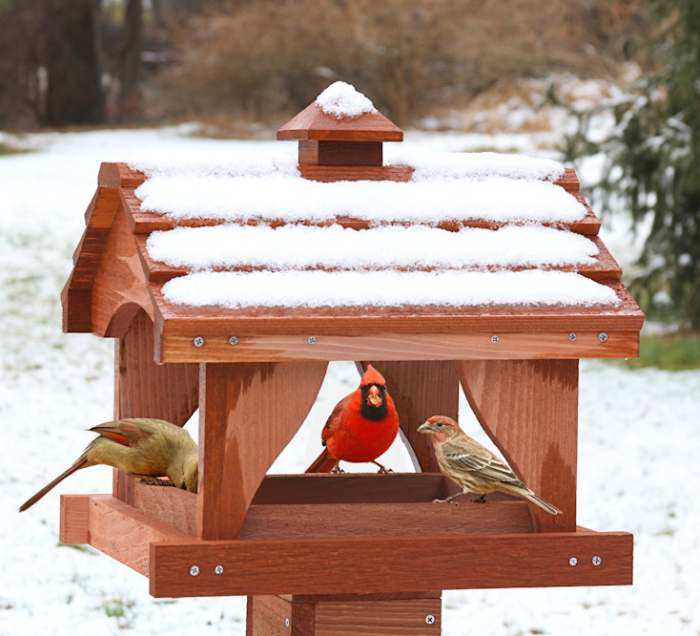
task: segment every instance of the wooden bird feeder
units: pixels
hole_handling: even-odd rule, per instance
[[[594,263],[569,268],[614,290],[621,302],[613,307],[552,306],[300,308],[288,309],[196,307],[168,302],[161,291],[165,282],[188,272],[150,259],[146,243],[150,232],[183,226],[216,225],[220,219],[178,219],[142,210],[135,192],[146,176],[120,163],[102,163],[96,192],[85,213],[86,229],[74,256],[74,269],[62,293],[64,330],[116,339],[115,417],[158,417],[183,425],[199,407],[200,483],[198,494],[148,484],[116,472],[111,495],[63,495],[61,502],[61,542],[87,543],[148,577],[153,597],[248,595],[248,634],[439,634],[441,589],[632,584],[633,536],[625,532],[598,532],[577,525],[578,360],[582,358],[635,358],[644,315],[620,282],[620,269],[598,237],[599,221],[590,209],[583,219],[559,226],[590,238],[600,249]],[[317,397],[329,360],[372,362],[385,376],[398,407],[403,432],[421,473],[266,476],[268,469],[299,428]],[[537,492],[564,512],[554,518],[520,500],[493,496],[484,504],[436,505],[432,500],[454,491],[439,473],[426,439],[416,433],[416,426],[433,413],[457,417],[460,383],[481,425],[517,472]],[[410,181],[413,167],[382,165],[382,141],[401,141],[403,132],[378,112],[339,121],[312,104],[279,130],[278,139],[299,139],[299,168],[305,179]],[[574,171],[568,169],[557,184],[587,206]],[[446,229],[470,226],[496,228],[499,223],[467,220],[441,224]],[[350,217],[337,220],[346,227],[366,228],[366,221]]]

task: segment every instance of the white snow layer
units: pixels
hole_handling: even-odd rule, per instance
[[[372,113],[377,111],[370,99],[356,89],[353,85],[340,81],[336,81],[318,95],[315,102],[321,109],[325,113],[333,116],[338,119],[345,118],[356,118],[365,113]]]
[[[612,289],[574,273],[538,270],[487,272],[450,271],[435,272],[407,272],[387,271],[365,272],[346,271],[336,272],[313,271],[197,272],[170,280],[162,288],[164,298],[173,303],[195,306],[216,305],[232,308],[251,306],[280,307],[422,306],[537,305],[547,306],[556,305],[617,305],[620,301]]]
[[[207,217],[234,220],[260,219],[293,221],[310,220],[333,220],[340,216],[349,216],[377,223],[399,221],[432,224],[451,219],[481,219],[504,222],[513,221],[564,222],[581,219],[586,213],[585,207],[562,188],[549,182],[493,177],[481,180],[461,179],[448,179],[408,182],[365,181],[357,182],[344,181],[325,183],[278,175],[259,178],[247,176],[235,177],[189,175],[155,176],[147,180],[135,192],[142,201],[141,209],[165,214],[175,218],[198,218]]]
[[[415,169],[412,179],[416,181],[450,178],[482,179],[492,177],[504,177],[512,179],[542,180],[555,181],[564,174],[564,165],[551,159],[530,157],[516,154],[489,152],[432,152],[412,147],[408,145],[385,145],[385,165],[408,165]]]
[[[194,270],[221,267],[263,266],[267,269],[298,269],[322,267],[344,269],[497,267],[586,264],[592,262],[599,249],[591,240],[574,233],[541,226],[505,226],[497,230],[467,228],[454,232],[426,226],[385,226],[359,231],[335,225],[328,227],[286,225],[275,229],[265,226],[227,225],[193,228],[181,227],[168,231],[151,233],[146,247],[151,258],[175,267],[186,267]]]

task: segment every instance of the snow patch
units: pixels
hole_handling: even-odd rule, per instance
[[[280,175],[259,178],[248,176],[226,177],[182,174],[177,176],[154,176],[143,183],[135,192],[142,201],[141,209],[165,214],[174,218],[217,218],[242,221],[250,219],[279,220],[290,222],[306,220],[331,221],[340,216],[349,216],[377,223],[404,221],[427,224],[435,224],[445,220],[478,219],[503,222],[520,221],[552,222],[571,222],[585,217],[586,209],[576,198],[560,187],[548,182],[494,177],[479,180],[463,179],[449,179],[409,182],[369,181],[324,183]]]
[[[252,307],[351,307],[364,306],[387,307],[418,306],[473,306],[512,305],[545,306],[560,305],[577,306],[614,305],[620,302],[613,290],[575,273],[533,270],[517,272],[466,272],[453,270],[437,272],[399,272],[393,271],[359,272],[288,271],[278,272],[198,272],[170,280],[161,289],[168,302],[194,306],[217,305],[229,308]]]
[[[274,229],[268,226],[228,225],[193,228],[180,227],[173,230],[151,233],[146,246],[150,257],[174,267],[186,267],[192,269],[208,269],[219,267],[263,266],[272,270],[315,268],[320,267],[349,269],[497,267],[590,264],[599,250],[592,241],[575,233],[539,226],[506,226],[498,230],[467,228],[454,232],[426,226],[386,226],[360,231],[335,225],[328,227],[312,227],[301,225],[288,225]]]
[[[370,99],[356,89],[353,85],[340,81],[336,81],[317,96],[315,102],[321,109],[325,113],[333,116],[338,119],[347,118],[356,118],[366,113],[375,113],[376,109]]]

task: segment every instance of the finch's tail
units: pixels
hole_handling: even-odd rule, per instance
[[[38,501],[52,489],[63,480],[78,470],[89,465],[86,456],[83,455],[72,465],[66,470],[42,488],[19,507],[19,512],[22,512],[28,509]]]
[[[549,514],[554,515],[562,514],[562,511],[557,508],[531,491],[525,491],[521,494],[528,500],[542,509]]]
[[[328,473],[333,469],[337,462],[333,457],[331,457],[327,449],[324,449],[314,462],[306,469],[305,473]]]

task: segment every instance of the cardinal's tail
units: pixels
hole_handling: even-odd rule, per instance
[[[22,512],[28,509],[38,501],[52,489],[63,480],[78,470],[89,465],[86,456],[83,455],[72,465],[66,470],[42,488],[19,507],[19,512]]]
[[[553,505],[540,497],[531,491],[523,493],[525,498],[542,509],[546,512],[552,515],[557,515],[562,514],[562,511],[557,508]]]
[[[324,449],[314,462],[306,469],[305,473],[329,473],[336,465],[338,461],[331,457],[327,449]]]

